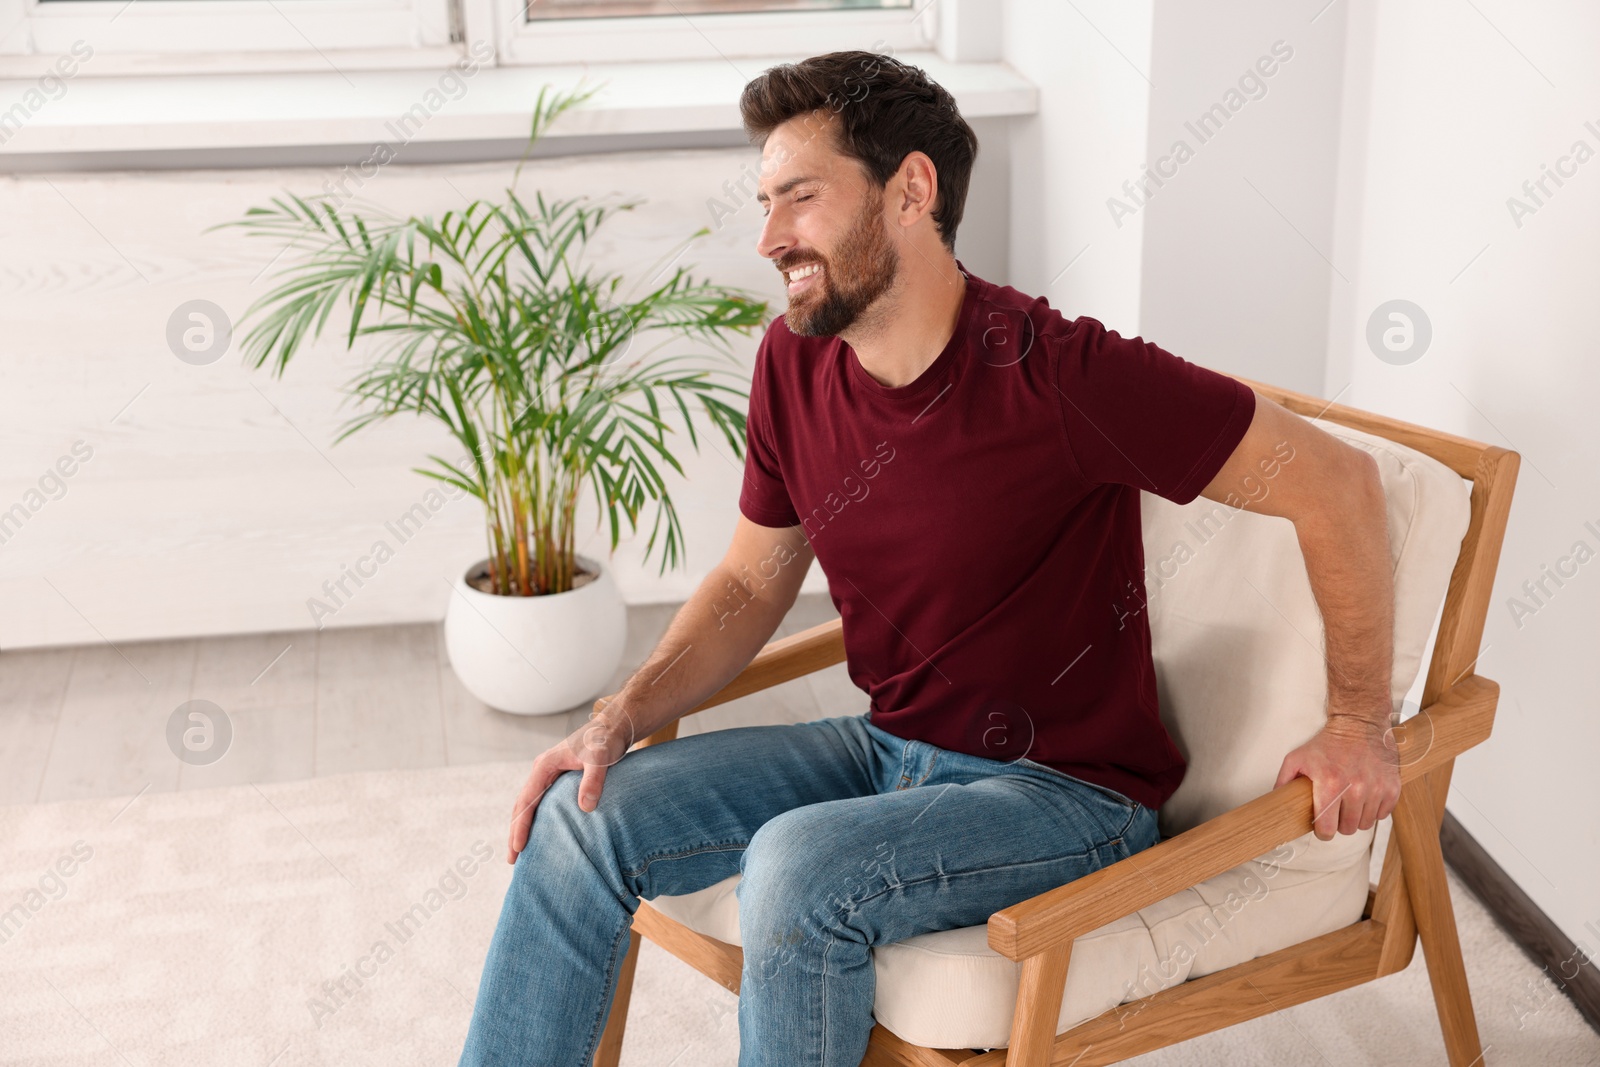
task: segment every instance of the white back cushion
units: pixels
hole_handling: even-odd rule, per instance
[[[1180,787],[1159,813],[1163,836],[1173,836],[1271,790],[1286,753],[1306,741],[1325,724],[1327,685],[1323,627],[1291,521],[1199,498],[1183,506],[1143,492],[1143,533],[1152,643],[1164,723],[1190,764]],[[1468,524],[1470,494],[1462,479],[1438,461],[1386,438],[1315,419],[1314,424],[1376,457],[1388,504],[1388,535],[1396,598],[1391,710],[1398,711],[1415,678]],[[1355,862],[1371,843],[1371,830],[1320,842],[1310,833],[1295,842],[1295,858],[1283,866],[1306,870],[1336,870]],[[1273,477],[1293,469],[1292,458]],[[1260,479],[1269,494],[1274,478]]]

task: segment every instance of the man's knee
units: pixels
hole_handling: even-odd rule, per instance
[[[737,888],[740,930],[747,978],[771,981],[791,968],[815,966],[815,954],[847,943],[871,945],[873,922],[860,910],[887,889],[893,880],[892,863],[884,863],[884,849],[863,846],[861,836],[842,833],[842,827],[827,814],[802,808],[784,812],[759,828],[741,859],[741,878]]]
[[[779,814],[758,829],[741,858],[741,880],[737,889],[742,924],[747,913],[754,923],[803,928],[810,932],[835,929],[848,924],[853,909],[875,890],[870,870],[857,863],[856,848],[842,841],[839,827],[817,812],[802,807]]]
[[[526,851],[541,864],[592,859],[607,846],[609,839],[608,819],[600,814],[599,810],[587,812],[580,809],[577,800],[582,774],[578,771],[567,771],[557,776],[537,802]]]
[[[535,809],[536,820],[543,817],[548,810],[564,828],[586,836],[596,831],[614,829],[620,814],[637,809],[647,802],[640,790],[649,791],[654,787],[635,758],[647,749],[639,753],[628,753],[616,763],[608,767],[593,810],[582,810],[577,801],[585,772],[579,769],[565,771],[558,775],[548,788]]]
[[[570,769],[557,776],[537,803],[528,849],[550,856],[552,862],[589,864],[609,874],[623,872],[642,849],[647,854],[651,846],[640,842],[649,838],[655,825],[649,813],[662,805],[660,771],[637,757],[653,751],[647,748],[627,755],[607,769],[597,803],[591,811],[580,808],[578,800],[584,772]]]
[[[534,809],[535,825],[547,815],[551,817],[549,821],[553,823],[560,817],[563,821],[566,814],[570,812],[577,812],[577,800],[578,790],[581,780],[581,771],[565,771],[558,775],[545,790]]]

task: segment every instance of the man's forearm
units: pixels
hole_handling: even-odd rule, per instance
[[[644,664],[631,675],[611,705],[630,721],[631,742],[640,740],[692,710],[734,678],[767,643],[791,605],[774,601],[765,589],[738,583],[725,565],[720,564],[709,573],[673,619],[666,632]]]
[[[1328,678],[1328,714],[1357,715],[1381,727],[1388,726],[1393,634],[1393,581],[1387,534],[1385,497],[1376,467],[1364,453],[1356,451],[1360,462],[1350,465],[1354,473],[1338,487],[1330,486],[1329,505],[1316,516],[1299,521],[1296,527],[1312,590],[1323,617]]]

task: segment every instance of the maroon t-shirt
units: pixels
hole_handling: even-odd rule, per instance
[[[968,279],[958,325],[941,354],[914,382],[891,389],[867,375],[852,348],[838,337],[798,337],[778,317],[759,344],[752,380],[741,512],[767,528],[802,525],[840,613],[849,677],[871,697],[870,722],[897,736],[1002,761],[1025,757],[1158,808],[1179,786],[1186,765],[1160,720],[1145,602],[1139,489],[1182,503],[1195,498],[1225,463],[1251,422],[1256,398],[1246,385],[1136,338],[1123,338],[1090,317],[1067,320],[1045,300],[984,281],[962,268]]]

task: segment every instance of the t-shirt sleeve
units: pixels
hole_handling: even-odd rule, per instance
[[[1231,377],[1192,363],[1138,337],[1124,338],[1092,318],[1080,317],[1060,343],[1057,382],[1070,450],[1082,474],[1092,483],[1129,484],[1184,505],[1195,498],[1217,474],[1245,434],[1254,416],[1255,394],[1249,387]]]
[[[799,525],[800,521],[788,493],[778,459],[772,416],[769,331],[758,346],[752,377],[747,421],[745,466],[739,502],[740,511],[751,521],[765,527],[784,528]]]

